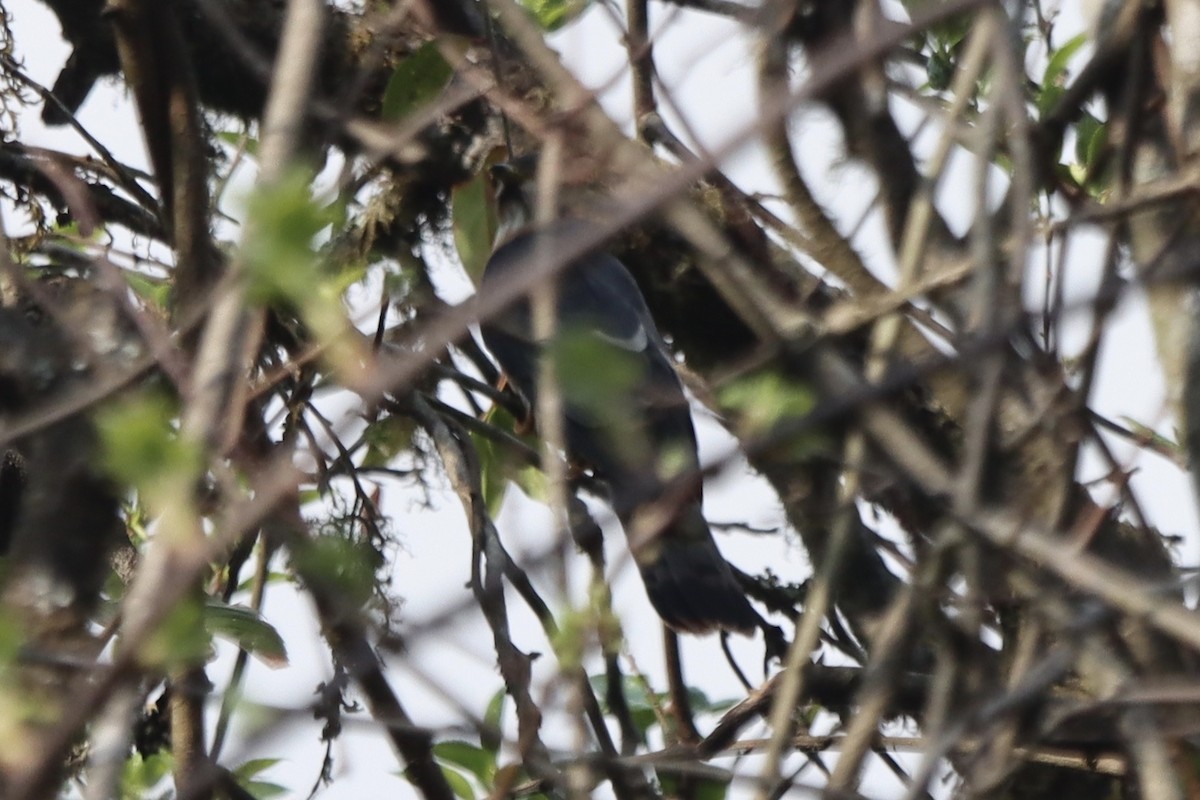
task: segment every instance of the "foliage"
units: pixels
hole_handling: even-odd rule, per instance
[[[589,6],[589,0],[520,0],[531,14],[539,26],[548,31],[554,31],[568,24],[579,16]]]
[[[619,799],[782,797],[806,787],[839,795],[893,796],[878,776],[888,769],[909,796],[1172,799],[1196,794],[1195,708],[1188,683],[1200,641],[1178,529],[1193,515],[1176,505],[1200,448],[1200,386],[1193,303],[1200,35],[1175,3],[1111,4],[1090,24],[1040,2],[765,3],[604,4],[558,0],[329,5],[314,23],[269,0],[230,4],[39,0],[57,15],[73,53],[46,100],[19,61],[33,44],[0,13],[0,56],[6,125],[0,160],[7,256],[0,265],[0,778],[6,797],[182,797],[290,795],[363,767],[337,738],[365,733],[388,740],[397,760],[368,768],[429,800],[612,795]],[[483,278],[500,226],[498,162],[539,155],[534,217],[561,237],[544,255],[557,274],[506,299]],[[723,590],[744,591],[763,620],[753,636],[668,634],[661,664],[657,616],[625,573],[638,571],[657,603],[717,616]],[[710,26],[745,51],[742,97],[677,76],[674,43]],[[595,295],[620,306],[535,325],[542,288],[560,287],[599,250],[620,255],[638,289],[617,270]],[[147,165],[121,164],[87,94],[114,76],[137,116]],[[561,63],[580,64],[574,41],[610,35],[633,94],[580,85]],[[479,326],[513,337],[548,386],[522,397],[479,345]],[[89,137],[57,153],[36,142],[28,116],[41,110],[51,125],[78,111]],[[316,689],[284,705],[262,703],[264,665]],[[700,490],[720,478],[744,490],[722,526]],[[1151,411],[1113,397],[1161,379],[1166,395]],[[687,410],[664,359],[673,359],[700,432],[703,472],[686,431]],[[465,652],[482,665],[466,679],[432,658]],[[325,638],[316,664],[295,638],[305,623]],[[1152,346],[1123,321],[1145,306]],[[737,180],[745,151],[773,172]],[[692,122],[715,108],[722,138]],[[601,542],[601,530],[621,527],[633,545]],[[754,547],[708,528],[756,531]],[[309,58],[275,59],[303,41]]]
[[[397,66],[390,77],[383,97],[382,118],[386,120],[400,120],[435,102],[453,75],[453,70],[437,50],[436,42],[428,42],[420,47]]]

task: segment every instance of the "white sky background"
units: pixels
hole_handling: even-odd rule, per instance
[[[723,144],[756,115],[752,43],[739,35],[738,27],[720,18],[654,4],[651,10],[659,72],[691,126],[709,148]],[[236,735],[226,747],[224,761],[232,766],[251,756],[282,756],[284,761],[264,775],[304,796],[316,778],[324,748],[305,709],[318,682],[330,676],[327,654],[306,599],[277,584],[268,594],[266,612],[286,639],[291,665],[273,672],[252,659],[245,693],[254,702],[301,710],[290,730],[245,749]],[[406,599],[402,618],[417,624],[467,596],[470,541],[457,499],[447,491],[434,494],[430,508],[415,493],[388,488],[383,501],[403,544],[392,565],[396,592]],[[460,704],[478,717],[502,683],[494,668],[490,632],[477,612],[432,639],[414,642],[404,658],[393,657],[393,686],[419,724],[452,725],[462,720],[460,713],[429,691],[417,671],[435,680]],[[1095,397],[1097,409],[1117,419],[1126,416],[1173,436],[1173,425],[1163,406],[1163,391],[1143,304],[1136,298],[1122,303],[1104,349]],[[822,112],[808,110],[795,115],[793,127],[804,170],[820,200],[843,225],[856,221],[874,200],[874,180],[866,169],[843,161],[837,129]],[[614,117],[628,127],[631,103],[627,76],[617,73],[626,55],[604,9],[595,9],[552,41],[587,86],[608,87],[601,99]],[[331,799],[405,795],[393,753],[372,725],[349,721],[335,749],[335,783],[320,795]],[[1197,516],[1186,476],[1159,457],[1130,455],[1131,448],[1116,441],[1117,455],[1139,469],[1132,482],[1152,520],[1166,532],[1189,536],[1182,562],[1197,563]],[[146,158],[131,101],[123,88],[110,81],[95,88],[79,115],[83,125],[125,163],[146,168]],[[8,0],[19,55],[32,78],[51,85],[68,54],[52,14],[36,0]],[[656,689],[664,689],[659,623],[627,563],[614,583],[614,603],[625,625],[631,653]],[[705,510],[710,520],[768,527],[783,523],[778,502],[766,486],[740,469],[708,485]],[[728,558],[748,572],[769,566],[785,580],[799,581],[810,573],[805,554],[790,534],[770,537],[742,535],[718,536]],[[715,698],[742,696],[714,638],[683,637],[684,662],[688,680]],[[548,514],[539,506],[513,497],[498,522],[513,555],[540,550],[550,535]],[[956,159],[939,195],[939,208],[960,231],[973,216],[973,162],[965,156]],[[1068,298],[1087,298],[1101,270],[1102,235],[1075,236],[1070,257]],[[774,192],[774,182],[758,147],[747,146],[722,166],[747,191]],[[553,659],[531,614],[509,593],[517,645],[547,654],[534,665],[542,680],[553,674]],[[33,144],[85,155],[87,147],[70,129],[46,129],[34,113],[22,118],[22,139]],[[886,276],[895,268],[876,212],[856,240],[871,266]],[[731,440],[703,414],[698,420],[703,454],[710,459],[725,454]],[[735,650],[750,679],[761,677],[761,642],[740,640]],[[877,763],[863,789],[868,796],[894,796],[898,785]],[[223,644],[208,674],[218,685],[227,679],[234,649]],[[1059,44],[1081,28],[1070,2],[1057,33]],[[438,281],[453,295],[469,285],[447,265]],[[623,536],[609,530],[609,563],[623,563]],[[903,126],[911,131],[920,121],[913,110],[897,108]],[[1105,468],[1095,458],[1085,462],[1083,478],[1098,478]],[[1081,345],[1088,319],[1082,314],[1068,347]],[[24,221],[5,208],[5,226],[18,234]],[[574,579],[577,591],[586,584],[583,556]],[[561,720],[550,719],[547,741],[553,745]]]

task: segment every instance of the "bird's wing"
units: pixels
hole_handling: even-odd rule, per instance
[[[631,352],[642,352],[658,338],[647,329],[654,327],[637,285],[619,260],[604,251],[582,255],[556,276],[558,287],[558,316],[561,327],[587,324],[597,337]],[[528,269],[540,257],[551,257],[574,240],[589,233],[591,224],[576,220],[561,220],[549,229],[524,233],[513,238],[497,249],[486,266],[483,280],[484,288],[510,280],[518,280],[522,269]],[[501,331],[510,336],[533,344],[532,323],[528,300],[523,298],[495,316],[485,327]]]
[[[687,402],[672,361],[634,279],[622,263],[608,252],[598,251],[582,255],[557,276],[557,324],[560,332],[574,336],[582,333],[597,344],[593,354],[598,370],[621,361],[633,377],[615,402],[599,409],[593,400],[604,402],[603,398],[566,398],[564,408],[571,448],[607,478],[615,489],[635,490],[639,498],[661,483],[659,461],[666,456],[682,471],[695,467],[696,446]],[[535,401],[539,350],[533,334],[529,300],[521,299],[481,326],[485,342],[517,387],[531,403]],[[547,230],[519,235],[496,250],[485,269],[484,288],[517,277],[522,268],[589,231],[589,223],[565,219]]]
[[[659,338],[640,292],[629,272],[619,260],[607,253],[594,253],[583,257],[561,277],[559,296],[559,320],[583,328],[600,340],[631,353],[643,353],[659,345]]]

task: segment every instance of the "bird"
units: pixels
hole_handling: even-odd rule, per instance
[[[585,466],[607,489],[610,503],[628,538],[650,602],[663,621],[677,632],[704,634],[718,630],[752,634],[762,620],[747,599],[730,566],[720,552],[703,513],[697,442],[688,402],[671,354],[632,275],[618,258],[600,246],[576,258],[556,276],[555,342],[541,343],[535,338],[531,302],[526,295],[481,322],[482,339],[509,382],[532,410],[537,407],[540,356],[546,346],[554,348],[562,405],[564,446],[571,461]],[[517,278],[533,262],[585,237],[596,238],[596,223],[572,210],[543,225],[534,225],[535,190],[530,160],[493,165],[498,229],[494,249],[483,270],[481,293]],[[661,503],[670,515],[657,535],[633,541],[635,516],[674,488],[677,493],[685,476],[692,476],[682,499],[676,492]],[[572,356],[585,363],[563,363]],[[611,379],[616,388],[601,385]]]

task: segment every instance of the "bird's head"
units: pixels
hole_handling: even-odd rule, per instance
[[[536,186],[536,156],[528,156],[496,164],[490,168],[490,174],[495,190],[497,225],[494,245],[498,247],[534,222],[537,207]]]
[[[539,195],[539,155],[531,154],[490,166],[489,173],[494,190],[497,227],[494,246],[498,247],[533,225],[538,218],[541,199]],[[550,176],[553,188],[550,192],[554,199],[553,218],[597,219],[610,210],[611,200],[604,189],[597,163],[587,158],[573,158],[556,165]]]

